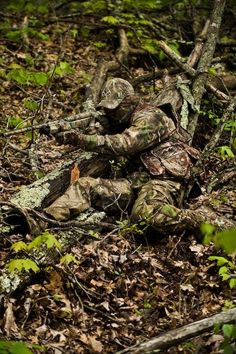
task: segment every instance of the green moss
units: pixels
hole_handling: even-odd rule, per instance
[[[25,207],[30,208],[36,208],[41,206],[42,202],[49,193],[50,181],[54,180],[61,174],[61,170],[55,170],[50,173],[44,177],[38,180],[31,185],[30,186],[22,187],[22,188],[19,193],[16,194],[11,200],[12,203],[23,208]]]

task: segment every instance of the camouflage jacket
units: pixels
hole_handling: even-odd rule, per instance
[[[109,135],[87,135],[71,131],[64,133],[64,143],[69,143],[73,145],[82,147],[86,150],[103,152],[109,152],[116,156],[121,155],[125,156],[135,154],[143,151],[158,144],[169,137],[175,130],[175,125],[172,119],[168,118],[163,112],[163,111],[153,105],[145,103],[139,103],[132,115],[129,127],[119,134]]]
[[[188,139],[187,131],[183,135],[183,129],[179,132],[173,119],[168,117],[164,112],[153,104],[149,104],[142,102],[137,105],[132,115],[129,127],[119,134],[109,135],[88,135],[77,133],[76,131],[72,132],[64,133],[64,143],[69,143],[87,150],[105,153],[109,152],[115,155],[121,155],[125,156],[140,153],[142,161],[151,174],[157,176],[164,176],[168,175],[187,178],[190,176],[190,169],[192,165],[192,159],[197,158],[198,152],[194,149],[189,147],[186,143]]]

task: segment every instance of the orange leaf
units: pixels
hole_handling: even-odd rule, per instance
[[[75,162],[74,165],[73,169],[71,171],[71,177],[70,179],[71,185],[76,185],[78,181],[80,175],[80,171],[78,167],[78,162]]]

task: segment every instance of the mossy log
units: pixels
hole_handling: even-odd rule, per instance
[[[43,230],[44,227],[46,227],[45,223],[40,225],[39,220],[35,220],[35,213],[31,213],[30,211],[42,211],[66,191],[70,183],[70,173],[74,163],[74,161],[70,161],[62,167],[51,172],[42,178],[27,186],[23,186],[22,189],[11,198],[8,203],[2,203],[1,218],[4,222],[6,224],[10,225],[16,229],[13,231],[24,234],[29,233],[36,234]],[[95,153],[82,152],[76,160],[79,167],[81,176],[104,177],[109,168],[108,158],[102,157]]]
[[[30,185],[22,187],[20,191],[10,199],[10,202],[20,207],[33,208],[31,209],[41,210],[45,208],[61,195],[63,194],[68,187],[70,183],[70,172],[73,165],[74,161],[69,161],[66,165],[60,168],[53,171]],[[108,161],[106,158],[99,156],[96,153],[84,152],[76,159],[80,170],[81,176],[88,176],[99,177],[104,176],[104,173],[108,165]]]
[[[3,203],[1,217],[3,221],[4,228],[6,229],[6,223],[10,224],[14,229],[14,233],[20,233],[24,234],[28,233],[35,234],[43,232],[45,227],[47,227],[47,223],[39,218],[37,218],[37,214],[33,213],[33,210],[41,213],[43,209],[49,205],[57,198],[64,193],[70,183],[70,172],[73,165],[74,161],[70,161],[66,165],[59,169],[53,171],[44,177],[30,185],[22,187],[21,191],[12,197],[8,203]],[[26,287],[32,280],[32,274],[26,273],[10,272],[7,268],[3,268],[0,272],[0,294],[8,296]],[[83,176],[87,175],[95,177],[104,177],[104,174],[108,172],[109,166],[108,159],[99,156],[95,153],[82,153],[77,159],[81,174]],[[87,231],[75,226],[70,230],[62,231],[57,231],[57,239],[61,244],[64,252],[79,240]],[[40,251],[34,252],[34,258],[40,268],[48,264],[58,263],[58,253],[53,255],[51,250],[44,249],[42,254]],[[92,215],[98,222],[104,213],[93,212],[87,215],[91,220]],[[81,223],[78,220],[77,224]]]

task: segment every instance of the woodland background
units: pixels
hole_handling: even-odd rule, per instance
[[[129,223],[128,219],[114,221],[114,228],[105,232],[98,227],[88,229],[72,225],[63,230],[55,225],[36,237],[21,230],[10,232],[3,222],[1,226],[0,252],[1,280],[16,279],[19,273],[25,281],[7,293],[0,295],[1,316],[0,321],[0,353],[22,354],[37,353],[116,353],[146,340],[222,311],[234,308],[235,262],[232,254],[236,248],[232,240],[235,236],[235,230],[223,233],[223,238],[229,239],[228,244],[203,244],[203,234],[212,236],[215,232],[210,225],[205,225],[197,234],[185,233],[162,238],[155,234],[147,238],[138,225]],[[164,41],[185,63],[194,47],[216,2],[207,0],[158,0],[141,0],[47,1],[2,0],[0,6],[0,30],[1,34],[0,55],[0,128],[1,136],[0,179],[1,201],[4,206],[24,185],[29,185],[57,168],[62,168],[78,156],[78,150],[56,144],[54,137],[42,135],[30,126],[50,122],[78,113],[84,101],[87,88],[92,82],[98,66],[102,59],[116,64],[108,75],[123,77],[133,83],[137,92],[144,97],[153,96],[162,86],[161,78],[166,71],[173,74],[184,71],[164,51],[160,41]],[[225,166],[233,161],[236,148],[235,129],[235,117],[231,114],[223,126],[222,120],[227,106],[226,97],[232,99],[236,91],[236,5],[234,0],[226,2],[214,57],[207,70],[209,82],[214,84],[225,96],[218,97],[206,91],[201,101],[201,108],[193,144],[202,151],[219,127],[223,127],[216,145],[211,149],[209,158],[217,161],[217,166]],[[165,353],[235,353],[236,330],[232,324],[211,326],[200,336],[192,335],[192,339],[181,340],[163,347]],[[124,33],[130,46],[124,61],[119,51]],[[65,248],[62,240],[65,232],[72,241]],[[11,134],[12,129],[30,128],[20,134]],[[110,161],[114,171],[119,168],[117,161]],[[221,208],[223,202],[216,199],[215,204]],[[233,320],[225,322],[235,322],[236,317],[233,312]],[[222,240],[222,234],[217,234],[218,240]],[[128,349],[127,353],[136,352]]]

